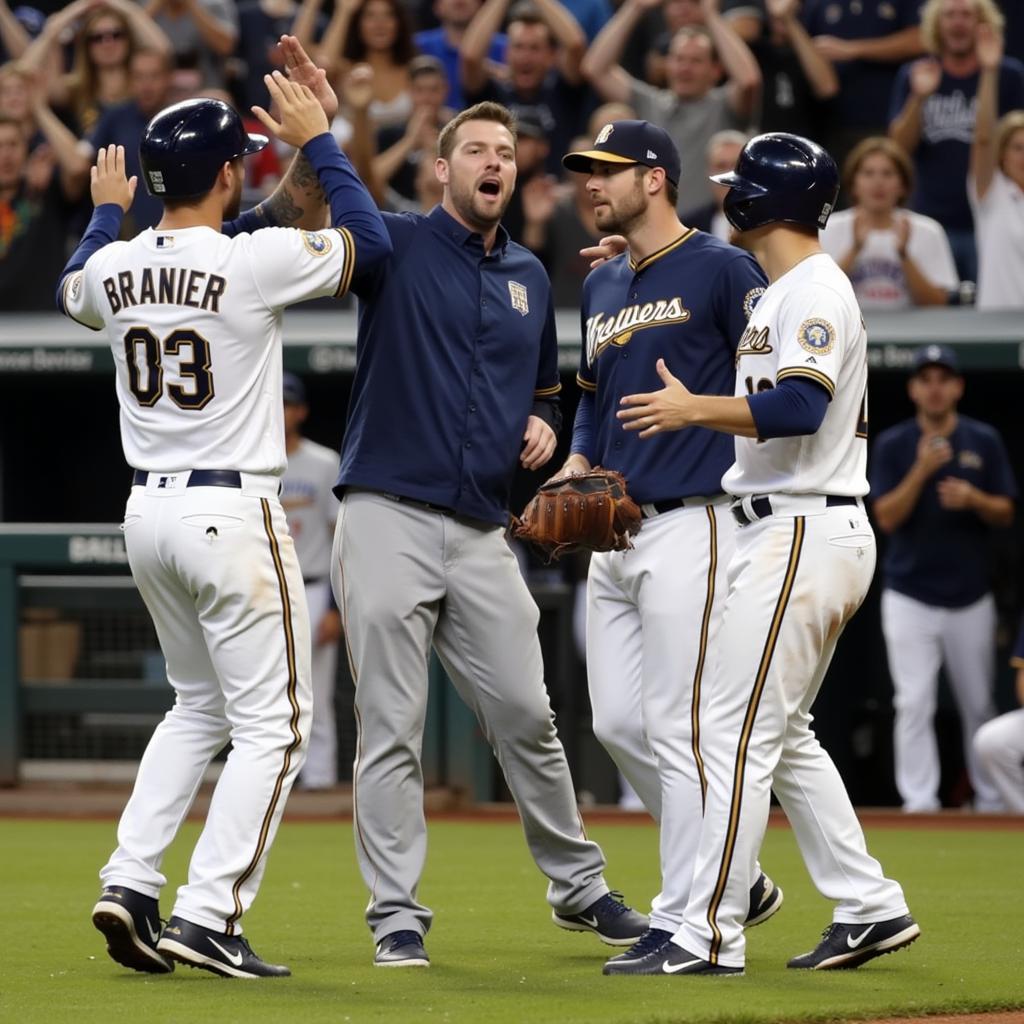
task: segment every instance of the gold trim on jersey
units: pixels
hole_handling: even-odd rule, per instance
[[[550,397],[560,392],[562,388],[560,381],[558,384],[550,387],[535,389],[534,394],[535,397]]]
[[[624,306],[612,316],[599,311],[586,320],[584,341],[588,365],[592,366],[609,345],[622,347],[629,343],[636,332],[644,329],[688,322],[692,315],[680,296]]]
[[[700,782],[702,801],[702,812],[705,808],[707,784],[705,768],[700,749],[700,707],[703,671],[706,658],[710,621],[715,599],[716,579],[718,559],[717,520],[714,507],[708,504],[706,511],[709,527],[709,561],[707,577],[705,605],[701,625],[698,657],[692,686],[691,709],[691,744]]]
[[[592,393],[597,391],[597,383],[583,379],[578,373],[576,377],[576,382],[581,389]]]
[[[289,590],[277,538],[274,531],[270,501],[260,498],[263,520],[281,598],[288,678],[286,690],[292,712],[289,724],[293,739],[285,751],[282,766],[277,776],[271,798],[261,824],[256,846],[249,863],[236,880],[232,888],[234,911],[226,920],[226,934],[234,935],[234,926],[243,913],[239,890],[255,871],[267,846],[270,830],[277,806],[281,799],[285,779],[291,770],[292,758],[302,743],[302,736],[297,726],[301,712],[297,698],[298,671],[296,661],[296,649]]]
[[[800,559],[805,529],[805,516],[794,517],[793,538],[787,567],[768,632],[742,726],[736,754],[731,799],[724,846],[718,875],[707,912],[707,919],[712,935],[708,958],[710,963],[717,964],[722,938],[717,922],[717,915],[725,890],[732,864],[740,818],[747,754],[756,717],[785,614],[794,584]]]
[[[835,383],[823,372],[807,367],[788,367],[779,371],[776,376],[776,383],[790,377],[805,377],[814,381],[826,389],[831,399],[835,397]]]
[[[629,266],[635,272],[645,269],[652,263],[666,255],[680,246],[696,234],[698,229],[690,227],[684,234],[638,262],[634,262],[632,256],[629,257]]]
[[[338,287],[334,294],[334,298],[340,298],[346,294],[351,283],[355,265],[355,247],[353,238],[349,230],[343,227],[334,228],[342,238],[344,251],[342,269]]]

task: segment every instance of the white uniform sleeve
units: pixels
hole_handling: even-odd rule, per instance
[[[776,383],[786,378],[803,377],[816,381],[828,391],[830,398],[835,396],[836,382],[843,359],[843,340],[858,336],[851,321],[857,309],[831,288],[816,284],[801,286],[788,295],[779,313],[779,351]]]
[[[66,276],[62,285],[62,299],[64,312],[73,320],[93,330],[100,330],[104,325],[100,304],[102,300],[100,283],[101,275],[101,266],[100,257],[104,250],[102,249],[91,256],[83,268]]]
[[[315,232],[292,228],[265,228],[248,235],[254,278],[260,293],[269,308],[277,309],[312,298],[344,295],[350,285],[355,262],[354,241],[346,228],[332,228]]]

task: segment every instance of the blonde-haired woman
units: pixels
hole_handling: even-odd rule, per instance
[[[171,54],[171,43],[165,33],[141,7],[129,0],[76,0],[48,19],[42,32],[25,53],[24,63],[46,76],[50,104],[69,112],[73,116],[78,134],[85,135],[91,131],[105,107],[130,99],[129,65],[135,49],[150,49]],[[61,47],[69,32],[73,32],[73,55],[70,71],[64,72],[61,63]]]
[[[928,0],[922,11],[922,37],[932,56],[904,65],[897,76],[891,101],[889,135],[910,154],[915,163],[917,185],[909,206],[941,222],[947,231],[962,279],[977,280],[977,269],[973,218],[965,186],[968,170],[981,63],[978,50],[986,33],[1001,34],[1004,18],[992,0]],[[1003,56],[997,70],[999,112],[1024,107],[1024,63]]]
[[[844,188],[854,203],[853,207],[833,214],[821,235],[821,244],[850,278],[862,309],[900,309],[914,306],[947,304],[959,284],[952,253],[942,226],[935,219],[901,208],[913,187],[913,166],[904,151],[889,138],[873,137],[864,140],[851,151],[844,165]]]
[[[981,309],[1024,309],[1024,109],[1012,110],[997,122],[997,87],[1003,47],[1002,36],[987,26],[980,33],[979,55],[981,70],[976,109],[977,113],[968,180],[968,192],[974,213],[979,265],[977,306]]]

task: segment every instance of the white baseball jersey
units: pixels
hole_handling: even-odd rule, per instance
[[[270,228],[230,237],[205,226],[163,231],[149,229],[130,241],[110,243],[91,256],[83,269],[66,277],[63,294],[64,308],[73,319],[93,329],[105,329],[114,354],[124,457],[134,469],[161,473],[200,468],[279,474],[285,469],[281,352],[281,319],[284,306],[311,298],[345,293],[354,267],[354,245],[346,228],[312,232],[289,228]]]
[[[289,527],[304,578],[310,580],[329,578],[333,529],[340,503],[331,491],[338,474],[339,453],[303,437],[298,447],[288,455],[287,466],[282,479],[281,503],[285,510]]]
[[[736,461],[723,477],[722,486],[727,493],[739,496],[779,493],[860,496],[867,494],[867,337],[859,306],[848,278],[829,255],[820,252],[801,261],[767,288],[753,311],[737,352],[736,395],[743,396],[774,388],[779,381],[794,377],[807,377],[826,387],[831,399],[822,424],[815,434],[771,439],[736,438]]]

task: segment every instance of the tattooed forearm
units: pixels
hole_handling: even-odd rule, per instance
[[[305,194],[312,202],[321,204],[325,202],[325,196],[317,175],[315,171],[304,154],[299,152],[292,166],[288,177],[291,183]]]
[[[306,211],[296,203],[286,184],[282,183],[270,198],[265,201],[260,205],[269,225],[285,227],[294,225],[302,218]]]

